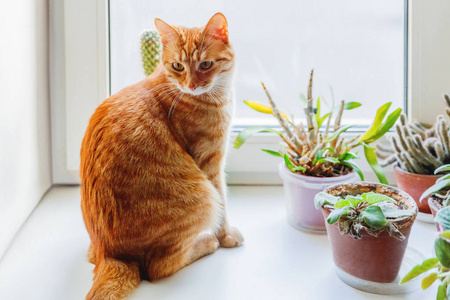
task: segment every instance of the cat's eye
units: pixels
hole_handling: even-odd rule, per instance
[[[176,62],[172,64],[172,67],[177,71],[182,71],[184,70],[184,66],[180,63]]]
[[[200,68],[202,70],[207,70],[211,68],[213,64],[213,62],[211,61],[203,61],[202,63],[201,61]]]

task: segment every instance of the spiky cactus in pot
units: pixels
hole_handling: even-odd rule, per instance
[[[141,38],[141,54],[143,65],[145,72],[146,76],[151,75],[154,71],[159,63],[162,49],[160,38],[158,32],[155,30],[149,30],[142,33]]]
[[[444,98],[448,106],[445,110],[445,114],[437,116],[436,123],[432,126],[415,121],[413,122],[408,122],[406,117],[403,113],[400,118],[400,123],[396,124],[396,134],[390,138],[390,147],[386,148],[381,145],[377,145],[377,156],[386,160],[380,165],[385,166],[395,163],[402,169],[410,173],[430,175],[434,173],[434,170],[445,164],[450,163],[450,96],[445,93]]]

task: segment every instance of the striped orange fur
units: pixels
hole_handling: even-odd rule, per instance
[[[206,26],[201,28],[187,28],[180,26],[171,26],[158,19],[154,20],[164,45],[161,62],[153,74],[137,84],[127,87],[104,101],[96,110],[91,118],[82,143],[80,172],[81,182],[81,206],[86,227],[91,239],[88,255],[90,262],[95,264],[93,285],[85,299],[124,299],[144,279],[153,281],[170,275],[205,255],[212,253],[220,246],[225,247],[239,246],[243,240],[238,230],[229,227],[225,213],[226,187],[223,170],[228,134],[232,115],[233,101],[232,79],[235,61],[233,49],[228,39],[227,20],[219,13],[212,17]]]

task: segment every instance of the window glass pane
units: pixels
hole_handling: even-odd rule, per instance
[[[235,90],[236,94],[236,124],[271,123],[271,117],[252,111],[241,100],[253,100],[267,103],[260,81],[264,81],[281,110],[303,117],[299,96],[300,92],[306,93],[310,70],[314,68],[315,75],[313,95],[331,103],[330,86],[334,92],[336,102],[343,99],[362,102],[363,107],[345,113],[346,123],[369,124],[376,108],[386,101],[392,101],[394,107],[404,107],[404,0],[332,0],[312,1],[308,0],[294,1],[281,0],[275,1],[248,0],[244,1],[230,0],[201,0],[197,1],[175,0],[156,1],[144,0],[110,0],[111,52],[111,88],[113,93],[144,78],[144,73],[140,57],[139,36],[146,29],[154,29],[154,18],[159,17],[170,24],[189,26],[203,26],[213,14],[219,11],[225,14],[229,23],[230,39],[236,51],[237,65]]]

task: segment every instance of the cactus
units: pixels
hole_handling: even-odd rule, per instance
[[[159,35],[157,31],[149,30],[144,32],[141,36],[141,53],[142,61],[146,76],[151,75],[154,71],[159,63],[162,49]]]
[[[387,148],[377,144],[377,156],[386,160],[380,165],[385,166],[395,163],[404,170],[412,173],[421,174],[433,174],[434,170],[443,165],[450,162],[450,96],[445,93],[444,98],[448,106],[445,111],[445,115],[438,115],[435,124],[431,126],[417,122],[408,122],[406,117],[403,113],[400,118],[400,123],[396,124],[396,134],[390,138],[391,147]]]

